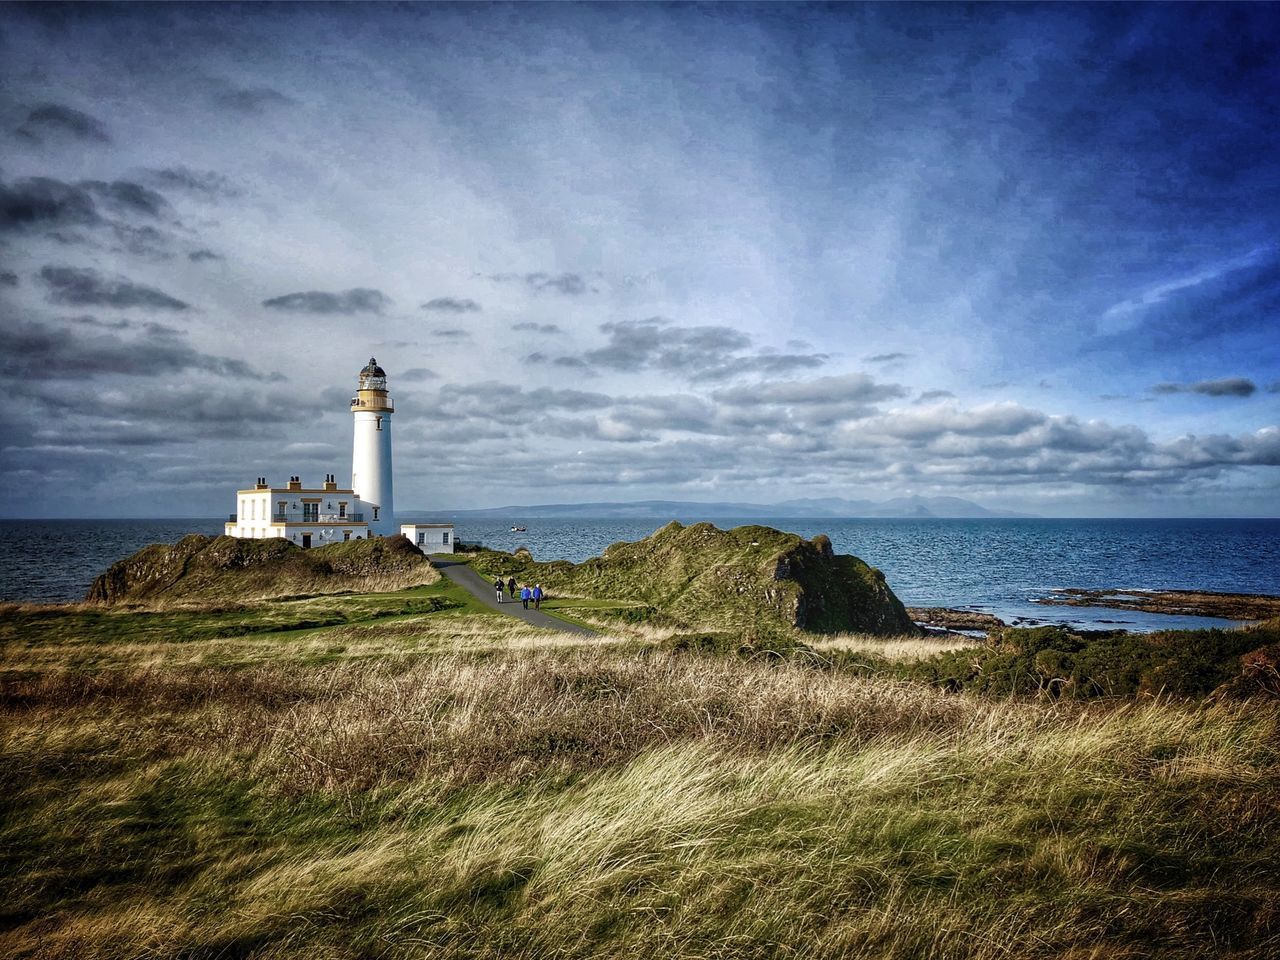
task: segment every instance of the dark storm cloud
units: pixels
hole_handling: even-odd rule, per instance
[[[595,291],[580,274],[567,272],[556,274],[541,272],[531,273],[501,273],[482,275],[489,280],[502,283],[517,282],[524,284],[536,293],[552,292],[567,296],[576,296]]]
[[[19,285],[19,278],[17,274],[11,271],[0,271],[0,286],[4,286],[15,287]]]
[[[541,323],[527,321],[514,324],[511,328],[516,331],[525,331],[549,335],[562,333],[563,331],[559,325],[552,323]]]
[[[93,305],[120,308],[136,308],[181,311],[189,310],[189,305],[154,288],[132,282],[124,278],[109,278],[90,268],[76,268],[64,266],[44,266],[39,275],[50,290],[49,299],[54,302],[82,306]]]
[[[115,374],[143,377],[168,376],[189,371],[199,371],[235,378],[247,378],[259,375],[250,366],[239,360],[207,354],[191,347],[184,333],[160,325],[101,323],[94,318],[75,318],[73,327],[31,323],[6,315],[0,322],[7,348],[0,356],[0,375],[22,379],[73,379]],[[126,330],[139,334],[128,338],[120,334]]]
[[[82,140],[106,143],[111,141],[104,124],[88,114],[61,104],[44,104],[32,110],[17,132],[26,137],[39,141],[50,135],[64,135]]]
[[[1153,393],[1164,395],[1191,393],[1215,397],[1250,397],[1257,391],[1258,387],[1251,379],[1239,377],[1209,380],[1192,383],[1161,383],[1152,388]]]
[[[903,360],[910,358],[911,354],[900,352],[889,352],[880,354],[872,355],[865,358],[865,362],[876,363],[886,363]]]
[[[188,253],[188,259],[192,262],[196,263],[224,259],[221,255],[211,250],[202,248]]]
[[[954,398],[955,394],[950,391],[941,389],[935,389],[922,392],[917,398],[917,402],[928,402],[941,399],[947,399]]]
[[[426,368],[420,367],[414,367],[396,373],[396,381],[417,382],[433,378],[437,375],[432,371]]]
[[[421,309],[429,311],[452,313],[480,312],[482,308],[479,303],[471,299],[448,297],[438,297],[421,304]]]
[[[29,227],[59,227],[97,224],[102,220],[90,192],[82,187],[51,178],[39,177],[19,180],[9,184],[0,183],[0,230],[11,230]]]
[[[310,291],[291,293],[262,301],[262,306],[272,309],[305,313],[335,315],[351,315],[359,313],[370,313],[381,314],[393,301],[379,290],[368,288],[353,288],[344,291],[334,292]]]
[[[208,198],[235,197],[240,195],[240,191],[224,175],[211,171],[200,171],[181,166],[167,168],[151,169],[146,170],[146,179],[160,187],[203,196]]]

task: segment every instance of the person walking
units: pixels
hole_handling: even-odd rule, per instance
[[[540,609],[540,605],[544,596],[544,594],[540,584],[536,584],[532,594],[535,609]]]
[[[503,604],[504,582],[499,576],[495,580],[493,585],[496,591],[497,604]]]
[[[511,597],[513,601],[517,598],[517,583],[514,577],[510,577],[507,583],[507,592]]]
[[[529,602],[531,598],[531,589],[526,585],[521,588],[520,597],[522,602],[523,608],[527,610],[529,606]]]

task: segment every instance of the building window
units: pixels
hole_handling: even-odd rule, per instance
[[[426,533],[421,531],[417,533],[417,544],[421,545],[425,544]]]
[[[347,530],[348,531],[344,531],[344,541],[350,541],[351,537],[351,531]]]
[[[450,536],[449,532],[442,532],[442,544],[448,545],[450,541]]]
[[[318,522],[319,507],[320,503],[313,503],[303,502],[303,522]]]
[[[346,519],[346,513],[347,503],[344,501],[340,501],[339,506],[338,513],[339,519]]]

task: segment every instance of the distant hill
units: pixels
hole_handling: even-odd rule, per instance
[[[882,502],[836,498],[794,499],[772,504],[741,502],[703,502],[660,500],[514,505],[472,510],[430,511],[435,516],[466,518],[501,517],[536,518],[616,518],[700,520],[720,519],[839,518],[1014,518],[1035,516],[1030,514],[991,510],[971,501],[956,497],[927,497],[914,496],[896,498]],[[429,511],[401,511],[404,515]]]

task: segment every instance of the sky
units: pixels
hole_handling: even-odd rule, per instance
[[[0,376],[8,402],[0,410],[1,514],[20,517],[213,516],[235,510],[234,491],[258,477],[350,478],[351,398],[357,373],[372,355],[387,371],[395,412],[396,505],[399,512],[545,502],[954,496],[1048,516],[1280,516],[1280,60],[1280,7],[1268,5],[529,5],[0,6]]]

